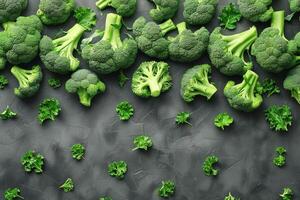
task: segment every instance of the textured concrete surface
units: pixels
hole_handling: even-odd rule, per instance
[[[8,187],[20,187],[26,200],[94,200],[104,195],[109,195],[115,200],[159,200],[156,189],[163,179],[173,179],[176,183],[176,195],[170,199],[183,200],[221,200],[229,191],[245,200],[276,200],[283,187],[290,186],[295,192],[295,199],[300,199],[300,172],[299,149],[300,138],[299,131],[299,105],[292,99],[287,91],[282,90],[281,94],[266,98],[263,106],[257,111],[247,114],[234,111],[228,105],[222,93],[222,89],[229,78],[223,76],[214,69],[212,78],[220,90],[210,102],[201,97],[191,104],[184,103],[179,96],[180,79],[184,71],[193,64],[178,64],[168,61],[171,66],[171,72],[174,79],[174,88],[157,99],[141,99],[132,95],[129,83],[122,90],[117,84],[116,73],[102,78],[107,86],[107,92],[95,98],[91,109],[84,108],[79,104],[77,96],[68,94],[62,88],[55,90],[48,87],[46,80],[52,75],[44,69],[45,77],[40,93],[36,97],[23,101],[13,95],[13,89],[17,84],[7,70],[3,73],[10,77],[10,86],[0,93],[0,108],[4,109],[8,104],[20,115],[16,121],[0,121],[0,194]],[[288,134],[281,134],[271,131],[264,119],[264,109],[273,104],[287,104],[293,108],[294,122]],[[37,106],[45,97],[57,97],[62,103],[62,113],[56,121],[41,126],[36,122]],[[25,173],[19,161],[21,156],[29,149],[33,149],[43,154],[46,159],[45,172],[40,175]],[[149,153],[131,152],[133,136],[143,133],[153,136],[154,147]],[[201,167],[204,158],[212,153],[220,157],[220,174],[217,178],[206,177],[203,173]],[[110,177],[107,172],[107,165],[110,161],[123,159],[129,164],[129,170],[124,180],[120,181]],[[127,100],[135,105],[136,112],[134,118],[128,122],[120,122],[115,113],[115,105],[122,100]],[[235,124],[225,131],[218,130],[212,123],[215,115],[225,111],[229,113],[235,118]],[[287,147],[287,164],[282,170],[271,164],[275,148],[280,145]],[[83,162],[76,162],[70,156],[70,146],[75,143],[83,143],[88,151]],[[177,127],[173,121],[179,111],[193,111],[191,122],[193,126]],[[151,8],[151,4],[145,0],[139,0],[139,12],[126,22],[130,27],[133,20],[140,15],[148,16],[147,12]],[[57,188],[68,177],[74,178],[75,191],[71,193],[64,193]],[[299,31],[299,22],[297,16],[293,22],[287,24],[287,37],[289,38]],[[73,26],[71,19],[67,26],[45,28],[44,33],[53,36],[57,31]],[[34,14],[37,8],[37,0],[30,0],[30,7],[25,14]],[[130,76],[139,63],[149,59],[139,54],[139,59],[133,67],[125,72]],[[274,2],[275,9],[287,8],[287,0]],[[94,8],[94,0],[78,1],[78,4]],[[98,28],[104,24],[105,13],[98,12]],[[237,31],[245,30],[250,24],[243,20],[239,25]],[[182,18],[182,7],[174,21],[180,22]],[[275,77],[281,86],[285,73]],[[194,64],[208,63],[207,55]],[[219,23],[216,19],[207,27],[211,30]],[[261,72],[256,64],[255,69],[262,77],[271,76]],[[230,1],[221,0],[220,8]],[[267,27],[267,23],[260,26],[260,28]],[[87,66],[82,62],[82,68]]]

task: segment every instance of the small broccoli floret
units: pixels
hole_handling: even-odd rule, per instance
[[[155,9],[151,9],[149,13],[154,22],[160,23],[164,21],[172,18],[176,15],[179,5],[179,0],[148,0],[154,3],[156,8]]]
[[[204,96],[208,99],[209,99],[217,92],[217,88],[212,84],[210,82],[211,65],[205,64],[203,65],[199,65],[187,70],[184,74],[182,79],[181,82],[181,95],[183,99],[187,102],[191,102],[193,101],[195,97],[199,95]]]
[[[49,25],[54,25],[61,24],[67,21],[70,16],[71,12],[74,10],[75,6],[75,1],[73,0],[41,0],[39,6],[39,8],[37,12],[37,16],[40,17],[41,20],[44,24]]]
[[[184,10],[183,15],[185,20],[188,24],[195,25],[202,25],[206,24],[211,21],[215,14],[217,9],[217,7],[219,0],[185,0],[184,3]]]
[[[53,40],[50,37],[46,36],[43,37],[40,43],[40,56],[43,63],[48,70],[55,73],[63,74],[67,74],[73,72],[79,68],[80,62],[77,58],[74,57],[73,52],[77,47],[80,39],[85,31],[90,30],[96,23],[96,14],[91,9],[87,8],[77,8],[75,11],[75,17],[77,22],[72,28],[68,30],[64,36]]]
[[[132,79],[132,83],[131,87],[134,94],[138,96],[144,97],[146,98],[151,96],[154,97],[158,97],[161,93],[166,91],[170,89],[172,86],[172,79],[169,73],[169,66],[167,63],[163,62],[157,62],[153,61],[151,62],[143,62],[134,73]]]
[[[39,90],[41,81],[43,76],[42,73],[40,66],[36,65],[38,66],[34,66],[32,69],[28,70],[20,68],[16,66],[15,66],[11,68],[11,72],[19,82],[19,87],[14,89],[14,94],[21,98],[27,98],[32,96],[36,94],[38,91]]]
[[[242,83],[236,85],[234,81],[229,81],[226,85],[224,89],[224,94],[227,99],[230,106],[236,109],[241,111],[248,112],[252,111],[257,108],[262,104],[263,100],[262,96],[256,92],[256,89],[259,77],[258,76],[255,72],[249,70],[244,74]]]
[[[122,25],[122,16],[115,14],[111,13],[107,15],[104,35],[100,41],[94,44],[86,44],[82,50],[82,57],[87,60],[91,69],[96,72],[102,74],[107,74],[123,69],[130,67],[134,63],[136,59],[137,53],[137,44],[133,38],[127,38],[122,41],[120,33]]]
[[[102,10],[107,8],[108,7],[113,7],[116,11],[117,14],[124,17],[129,17],[135,14],[137,5],[137,0],[97,0],[96,5],[98,8]]]
[[[28,0],[0,0],[0,24],[10,21],[14,21],[15,20],[21,15],[22,11],[26,9],[28,4]]]
[[[72,74],[71,78],[67,81],[65,85],[65,89],[70,93],[77,93],[79,97],[80,101],[81,104],[85,106],[90,107],[91,106],[91,102],[92,100],[96,95],[105,91],[105,84],[99,80],[99,79],[96,74],[86,69],[80,69]]]
[[[140,17],[134,22],[133,27],[133,33],[137,42],[138,47],[142,52],[151,57],[156,58],[162,60],[166,59],[170,56],[169,55],[168,47],[170,43],[171,42],[164,38],[165,34],[172,30],[176,29],[176,27],[172,20],[168,20],[165,22],[159,25],[153,22],[147,22],[145,18],[144,17]]]
[[[294,68],[290,70],[290,71],[285,79],[283,84],[285,89],[289,90],[291,92],[291,96],[300,104],[300,66],[298,66]]]
[[[295,13],[296,12],[300,12],[300,1],[298,0],[289,0],[290,10]]]
[[[209,41],[209,33],[207,29],[203,27],[194,32],[191,31],[186,28],[186,24],[187,23],[183,22],[179,24],[178,23],[177,28],[179,33],[175,38],[169,37],[169,39],[171,42],[169,46],[169,55],[171,60],[181,62],[192,62],[200,58],[204,53],[207,49]]]
[[[239,7],[241,13],[243,17],[253,22],[265,22],[271,19],[273,11],[273,10],[272,6],[271,8],[272,0],[238,0],[237,3]]]
[[[222,73],[229,76],[236,75],[243,75],[246,71],[251,69],[253,65],[252,62],[245,61],[244,54],[246,50],[248,50],[257,37],[257,30],[255,26],[243,32],[237,34],[231,35],[226,36],[221,34],[221,28],[216,28],[211,35],[209,44],[208,49],[209,56],[212,63]]]

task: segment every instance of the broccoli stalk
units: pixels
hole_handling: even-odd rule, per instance
[[[107,15],[105,29],[104,35],[102,39],[102,40],[107,41],[109,41],[113,49],[115,50],[122,47],[123,45],[122,41],[121,40],[120,31],[122,24],[122,17],[118,15],[111,13]]]
[[[163,35],[164,35],[170,31],[176,29],[176,27],[172,20],[170,19],[160,24],[159,25],[161,31]]]
[[[112,0],[99,0],[96,2],[96,6],[100,9],[102,10],[105,9],[105,8],[110,6],[112,2]]]

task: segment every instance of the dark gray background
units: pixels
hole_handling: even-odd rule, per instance
[[[299,129],[299,106],[290,96],[289,92],[282,90],[281,94],[266,98],[262,107],[256,111],[248,114],[235,111],[229,107],[222,93],[222,89],[229,78],[222,75],[214,69],[212,78],[220,90],[209,103],[203,98],[199,98],[193,103],[187,104],[180,98],[179,91],[181,77],[184,71],[195,64],[208,63],[207,55],[193,64],[180,64],[168,61],[174,81],[174,87],[168,92],[155,99],[142,99],[133,95],[129,83],[122,90],[117,84],[117,73],[101,78],[107,85],[106,93],[95,98],[90,109],[81,106],[76,95],[67,94],[63,87],[57,90],[50,88],[46,81],[52,75],[44,70],[45,78],[38,96],[24,101],[14,96],[13,89],[17,84],[7,68],[4,73],[10,77],[9,87],[0,92],[0,107],[2,111],[8,104],[18,113],[19,119],[12,121],[0,121],[0,194],[8,187],[20,187],[25,198],[31,200],[92,200],[108,194],[115,200],[150,200],[159,199],[156,189],[163,179],[173,179],[176,183],[176,195],[170,199],[183,200],[221,200],[229,192],[246,200],[276,200],[283,187],[288,186],[294,190],[296,200],[300,195],[300,172],[299,149],[300,140]],[[294,122],[288,133],[282,134],[271,131],[264,119],[264,109],[273,104],[287,104],[293,108]],[[36,122],[37,106],[45,97],[57,97],[62,103],[62,113],[55,122],[48,122],[42,127]],[[19,161],[24,152],[33,149],[44,155],[46,159],[45,172],[40,175],[25,173]],[[123,182],[108,176],[107,166],[110,161],[123,159],[129,164],[129,170]],[[220,175],[214,178],[205,176],[202,171],[202,163],[205,157],[215,153],[220,159]],[[133,104],[136,110],[134,118],[128,122],[120,122],[115,113],[115,105],[122,100],[127,100]],[[154,148],[149,152],[131,151],[133,137],[139,134],[148,134],[153,138]],[[217,129],[213,124],[214,115],[226,111],[236,119],[234,125],[224,131]],[[287,147],[287,165],[282,169],[275,167],[272,163],[275,148],[280,145]],[[83,162],[77,162],[70,157],[70,146],[75,143],[83,143],[88,151]],[[174,119],[177,113],[183,111],[193,112],[191,122],[193,126],[175,126]],[[153,6],[145,0],[139,0],[138,13],[125,22],[130,26],[135,18],[141,15],[148,16],[148,10]],[[68,177],[74,178],[75,192],[65,193],[57,188]],[[98,28],[104,24],[105,18],[94,6],[94,0],[78,1],[78,4],[94,8],[98,14]],[[293,22],[286,25],[287,37],[291,38],[299,29],[298,16]],[[67,29],[74,24],[71,19],[67,26],[45,28],[44,33],[53,36],[62,28]],[[140,54],[137,63],[125,72],[130,76],[140,62],[150,59]],[[37,9],[38,0],[30,0],[30,5],[26,14],[33,14]],[[287,0],[274,2],[275,9],[287,8]],[[237,32],[247,29],[250,24],[244,20],[238,26]],[[207,27],[210,31],[219,23],[215,18]],[[275,77],[280,86],[285,75],[283,73]],[[178,24],[182,19],[182,6],[175,20]],[[255,69],[262,77],[271,76],[262,72],[256,64]],[[219,9],[230,1],[221,0]],[[260,28],[268,26],[267,23],[258,25]],[[86,63],[82,62],[82,66],[86,68]]]

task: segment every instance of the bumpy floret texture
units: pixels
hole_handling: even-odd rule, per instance
[[[300,66],[298,66],[290,70],[287,76],[284,81],[284,88],[290,91],[293,98],[300,104]]]
[[[300,1],[298,0],[289,0],[290,8],[291,11],[294,12],[299,12],[300,10]]]
[[[249,20],[253,22],[265,22],[271,19],[273,11],[273,10],[272,6],[271,8],[272,0],[238,0],[238,3],[237,1],[242,16]]]
[[[179,5],[179,0],[152,0],[156,7],[155,9],[151,9],[150,11],[150,15],[152,19],[156,22],[160,23],[166,20],[173,18],[177,12]]]
[[[28,4],[28,0],[0,0],[0,23],[3,23],[8,21],[12,21],[16,20],[16,18],[20,16],[23,10],[26,9],[26,8]]]
[[[109,6],[114,8],[115,9],[117,14],[122,16],[125,17],[129,17],[135,14],[136,9],[137,5],[137,0],[98,0],[96,4],[98,8],[103,9],[104,9]]]

